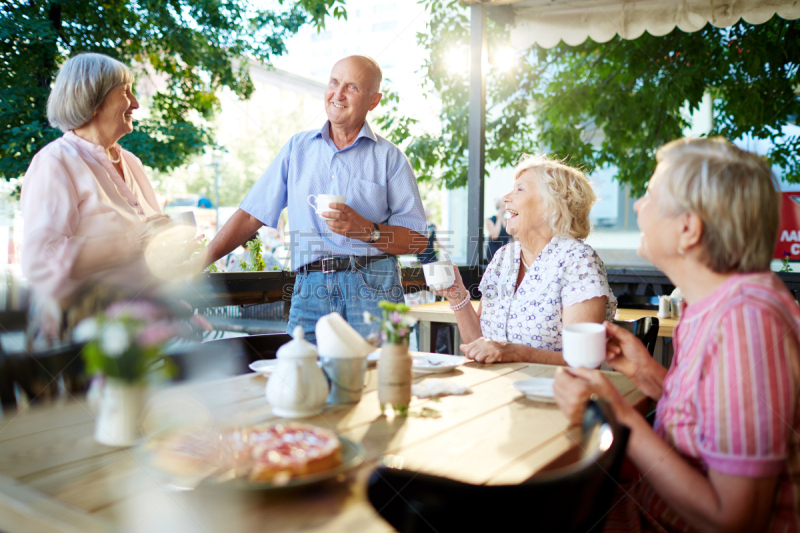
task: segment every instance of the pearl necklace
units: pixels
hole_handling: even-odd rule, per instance
[[[522,251],[520,253],[520,258],[523,264],[526,268],[527,269],[525,270],[530,269],[530,265],[524,260],[524,255]]]
[[[106,154],[108,158],[112,164],[116,164],[120,163],[121,159],[121,154],[119,150],[117,150],[117,158],[116,160],[112,158],[109,154],[109,152],[106,152]]]

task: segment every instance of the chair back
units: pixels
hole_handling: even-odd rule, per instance
[[[659,319],[656,317],[647,316],[631,321],[615,320],[611,321],[616,325],[620,326],[632,332],[638,338],[642,341],[652,356],[654,354],[658,338],[659,324]]]
[[[85,374],[85,365],[81,353],[83,348],[83,344],[70,344],[35,352],[24,352],[8,354],[0,353],[0,403],[7,404],[20,401],[19,394],[31,400],[42,401],[51,400],[71,394],[84,392],[88,388],[90,377]]]
[[[585,414],[581,459],[571,465],[537,475],[518,485],[473,485],[446,478],[382,466],[373,471],[368,482],[368,498],[379,514],[397,530],[404,533],[427,532],[498,531],[528,529],[540,532],[576,532],[601,531],[617,487],[617,479],[624,456],[629,430],[615,421],[608,405],[602,402],[590,401]]]

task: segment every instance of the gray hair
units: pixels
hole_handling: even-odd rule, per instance
[[[700,243],[703,250],[702,258],[711,270],[718,273],[737,272],[741,273],[765,271],[769,269],[777,237],[780,215],[779,184],[768,163],[757,155],[743,150],[722,138],[712,138],[675,140],[659,148],[655,159],[665,173],[662,184],[674,203],[673,210],[677,214],[686,212],[698,215],[703,225]]]
[[[47,102],[47,115],[50,125],[65,132],[79,128],[90,121],[94,113],[102,104],[111,89],[121,84],[133,83],[134,78],[131,69],[121,62],[106,55],[97,53],[82,53],[72,57],[61,66]]]

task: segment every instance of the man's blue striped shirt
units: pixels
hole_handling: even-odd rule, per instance
[[[309,195],[330,194],[344,195],[347,204],[368,220],[378,223],[405,227],[417,232],[427,239],[427,224],[415,176],[407,158],[394,144],[374,133],[366,121],[353,144],[341,150],[337,148],[330,137],[328,121],[321,129],[308,131],[294,135],[248,193],[239,207],[269,227],[276,227],[281,211],[288,206],[291,247],[291,267],[293,271],[306,264],[328,256],[363,255],[376,255],[384,252],[367,243],[331,232],[322,218],[316,214],[308,202]]]

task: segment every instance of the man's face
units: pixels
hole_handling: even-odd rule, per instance
[[[367,112],[377,106],[382,95],[378,92],[373,92],[375,87],[375,74],[369,62],[352,57],[341,60],[334,65],[324,97],[327,117],[333,125],[349,129],[360,129],[366,118]]]

